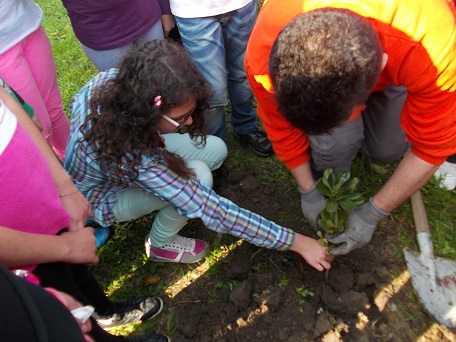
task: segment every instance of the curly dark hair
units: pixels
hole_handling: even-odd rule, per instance
[[[168,40],[146,42],[136,46],[128,53],[121,63],[116,77],[94,90],[90,105],[91,112],[80,129],[84,136],[83,140],[91,146],[96,154],[96,159],[101,167],[109,169],[113,175],[121,178],[134,179],[138,177],[137,167],[141,161],[143,155],[152,155],[159,149],[163,150],[164,157],[170,169],[185,178],[194,176],[193,171],[185,166],[185,162],[178,156],[166,150],[158,130],[157,125],[163,114],[168,113],[170,109],[196,99],[196,107],[192,115],[193,123],[188,128],[189,135],[201,144],[205,144],[204,113],[208,106],[209,87],[194,65],[190,58],[182,47]],[[160,94],[162,100],[160,107],[154,106],[154,98]]]
[[[331,129],[348,119],[355,107],[365,102],[380,74],[383,52],[377,32],[368,20],[348,10],[327,8],[303,13],[288,23],[279,34],[272,47],[269,62],[269,69],[279,109],[291,124],[308,134],[316,135],[330,132]]]

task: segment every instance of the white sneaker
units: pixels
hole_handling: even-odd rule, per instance
[[[456,164],[445,161],[434,174],[434,177],[440,180],[439,186],[443,189],[452,190],[456,188]]]

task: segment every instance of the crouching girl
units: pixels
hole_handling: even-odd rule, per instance
[[[302,255],[307,262],[320,271],[331,266],[326,258],[326,249],[315,240],[296,233],[247,210],[216,194],[211,188],[212,183],[211,170],[217,169],[226,157],[226,146],[220,138],[204,135],[204,113],[209,95],[208,86],[182,48],[168,41],[152,41],[133,49],[125,58],[119,68],[100,73],[87,83],[73,99],[72,104],[71,132],[64,164],[77,186],[86,196],[91,204],[95,220],[103,224],[130,220],[158,210],[150,231],[146,238],[146,253],[151,260],[186,263],[196,262],[204,257],[208,244],[201,240],[187,238],[177,235],[189,218],[200,218],[207,227],[217,232],[232,234],[258,246],[281,250],[292,250]],[[183,128],[188,131],[184,134],[176,133]]]

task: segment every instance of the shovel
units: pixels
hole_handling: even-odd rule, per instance
[[[428,312],[440,323],[445,325],[456,333],[456,260],[452,260],[438,257],[434,257],[433,250],[427,217],[420,190],[418,190],[411,198],[412,210],[417,233],[417,238],[421,254],[408,248],[404,248],[405,257],[413,285],[418,294],[420,300]]]

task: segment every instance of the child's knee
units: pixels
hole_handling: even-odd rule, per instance
[[[208,135],[206,139],[206,150],[209,158],[208,163],[210,170],[214,170],[219,168],[225,160],[228,154],[228,150],[226,145],[224,141],[220,138],[212,135]]]
[[[188,160],[187,165],[192,169],[193,169],[197,178],[200,182],[208,187],[212,188],[213,182],[212,173],[208,165],[201,161],[197,160]]]

